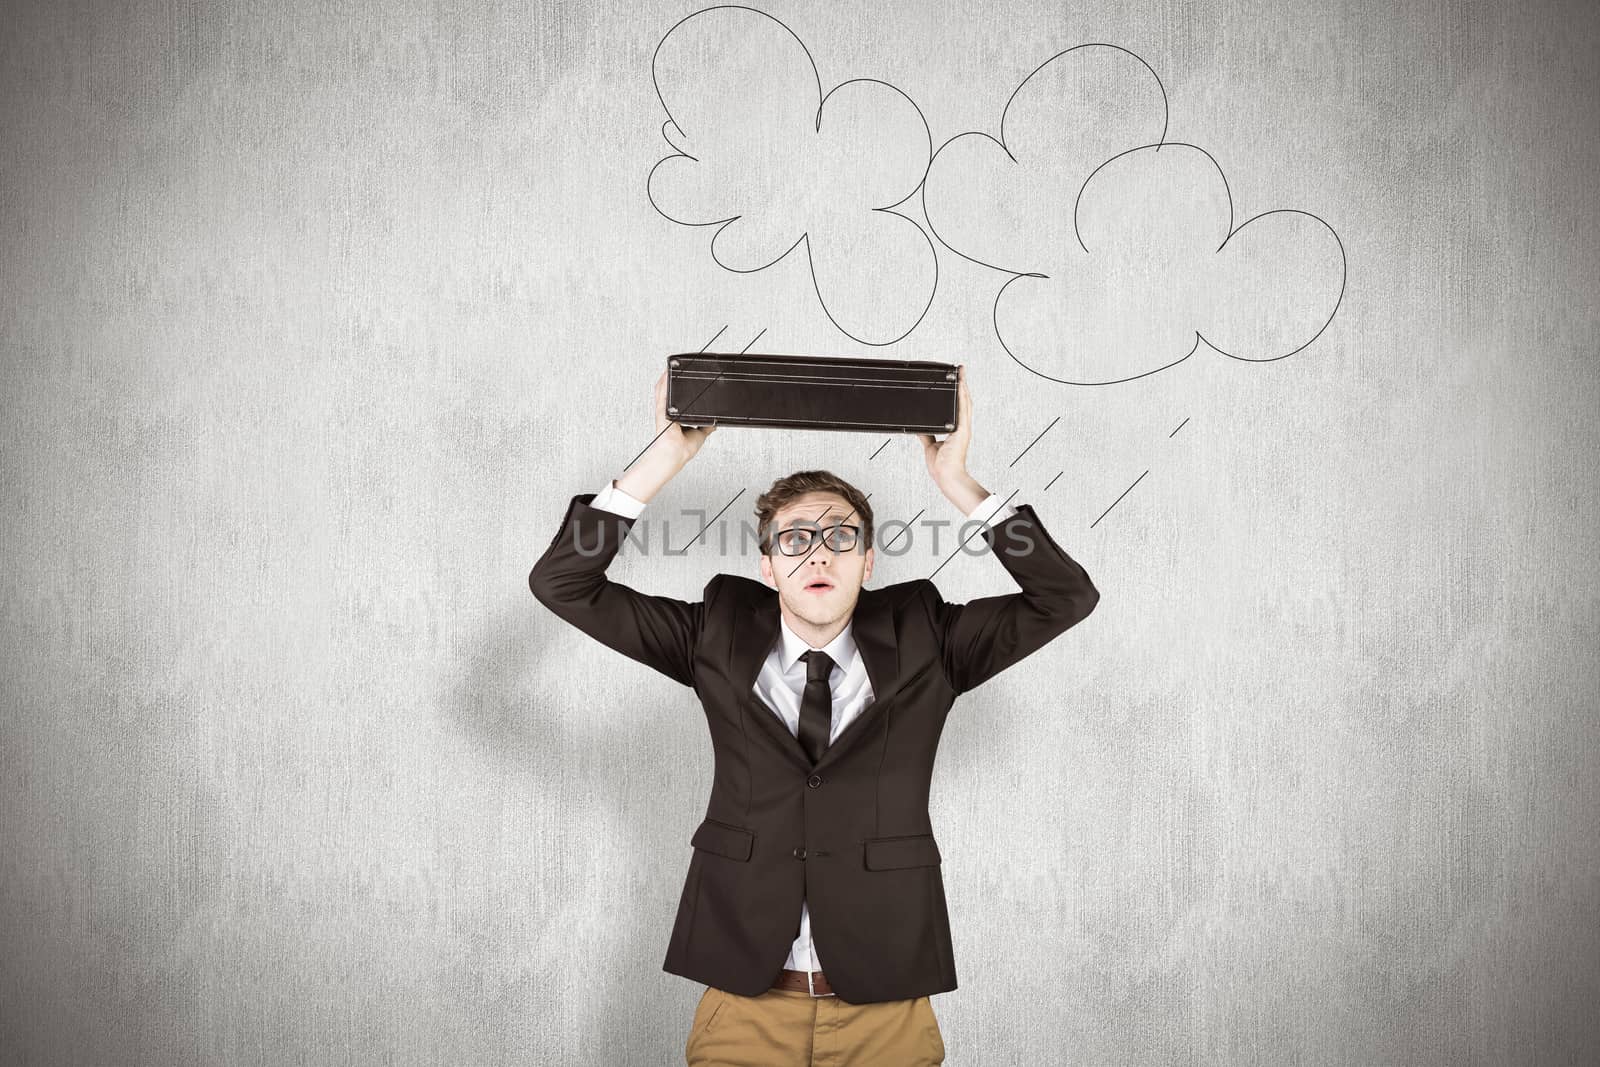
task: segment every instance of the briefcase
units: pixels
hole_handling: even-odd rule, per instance
[[[958,406],[958,371],[955,365],[931,362],[802,355],[687,353],[668,357],[667,418],[689,426],[728,425],[883,433],[948,433],[956,427]]]

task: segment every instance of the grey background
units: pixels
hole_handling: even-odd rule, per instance
[[[693,5],[186,4],[7,4],[0,27],[0,338],[3,342],[3,706],[0,710],[0,1043],[6,1062],[50,1064],[678,1063],[700,987],[658,969],[712,772],[694,695],[557,623],[524,584],[571,494],[603,485],[649,437],[649,390],[667,352],[699,347],[722,325],[733,347],[868,354],[827,323],[797,259],[742,277],[711,264],[706,233],[669,224],[644,199],[644,173],[666,151],[647,64],[658,37]],[[1600,1054],[1600,789],[1597,785],[1596,339],[1597,14],[1589,4],[1174,3],[771,5],[813,50],[824,86],[872,75],[905,89],[943,139],[994,124],[1016,81],[1055,51],[1086,40],[1121,43],[1157,69],[1171,98],[1171,136],[1205,146],[1226,170],[1241,216],[1290,205],[1328,219],[1349,253],[1349,289],[1335,322],[1305,353],[1258,367],[1207,354],[1126,386],[1076,390],[1031,379],[1004,356],[988,322],[1000,275],[940,251],[940,291],[926,320],[890,355],[967,361],[977,404],[974,474],[1032,504],[1104,592],[1086,624],[956,705],[940,752],[934,804],[962,987],[934,999],[952,1063],[1581,1064]],[[686,535],[742,488],[733,516],[776,474],[822,462],[871,489],[879,517],[957,517],[928,482],[914,443],[849,436],[725,430],[651,508]],[[683,557],[626,556],[616,575],[653,591],[692,597],[712,571],[755,566],[704,544]],[[1009,589],[994,560],[960,557],[938,579],[953,600]],[[927,574],[939,556],[922,544],[880,568],[883,582]],[[1055,415],[1062,421],[1015,467],[1008,462]]]

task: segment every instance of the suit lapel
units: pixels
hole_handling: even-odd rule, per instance
[[[816,765],[818,771],[837,758],[865,734],[869,726],[882,712],[886,701],[898,686],[900,672],[897,647],[893,626],[893,616],[888,602],[871,591],[863,590],[853,615],[852,632],[873,690],[873,699],[830,744]]]
[[[799,740],[754,692],[754,686],[766,658],[779,634],[779,610],[775,593],[747,601],[740,609],[739,622],[734,636],[730,678],[736,689],[735,696],[786,753],[808,771],[814,768]],[[832,741],[815,768],[820,769],[864,735],[868,724],[881,714],[885,699],[891,695],[899,681],[899,664],[890,605],[870,590],[863,590],[852,618],[852,633],[874,692],[873,701]]]
[[[754,686],[767,656],[777,639],[779,628],[779,609],[775,593],[745,602],[739,611],[739,621],[734,638],[730,676],[735,689],[735,698],[745,713],[752,715],[782,749],[804,768],[809,769],[811,762],[800,742],[754,692]]]

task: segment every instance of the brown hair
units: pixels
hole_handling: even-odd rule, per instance
[[[873,546],[873,515],[866,497],[860,490],[831,472],[823,470],[795,472],[777,480],[756,500],[756,510],[763,554],[770,554],[772,525],[776,513],[804,494],[815,492],[830,492],[842,497],[852,508],[853,524],[860,526],[862,532],[861,551]]]

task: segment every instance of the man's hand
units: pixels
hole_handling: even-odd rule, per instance
[[[616,481],[617,487],[641,502],[647,502],[696,455],[707,439],[718,428],[714,425],[698,428],[686,427],[667,418],[666,406],[668,374],[664,371],[656,382],[654,393],[655,417],[654,421],[656,437],[644,452]]]
[[[953,479],[966,474],[966,458],[972,435],[971,400],[964,365],[958,367],[958,417],[955,429],[940,442],[931,434],[918,434],[924,449],[927,466],[935,482],[941,489]]]
[[[942,494],[965,514],[970,514],[989,494],[967,471],[967,454],[972,438],[972,406],[964,364],[959,367],[958,398],[958,416],[956,428],[940,442],[931,434],[919,434],[929,472]]]
[[[669,419],[667,413],[668,371],[663,371],[656,383],[654,392],[655,412],[655,431],[659,437],[656,443],[670,442],[669,447],[681,452],[685,463],[697,453],[711,433],[718,429],[715,424],[700,428],[686,427]]]

